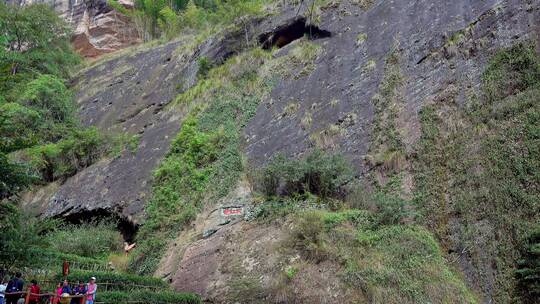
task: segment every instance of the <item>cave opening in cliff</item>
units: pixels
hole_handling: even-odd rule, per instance
[[[83,211],[75,213],[70,214],[62,217],[61,218],[70,223],[75,225],[79,225],[83,223],[89,223],[95,221],[108,221],[115,222],[117,230],[119,231],[125,241],[129,243],[133,242],[138,231],[138,225],[134,223],[128,219],[110,211],[102,209],[96,209],[98,210],[87,211]]]
[[[299,18],[291,22],[281,26],[270,32],[259,35],[259,42],[262,46],[263,49],[270,49],[273,47],[281,48],[305,36],[309,39],[312,40],[331,37],[332,35],[331,31],[324,30],[312,24],[308,24],[306,18]]]

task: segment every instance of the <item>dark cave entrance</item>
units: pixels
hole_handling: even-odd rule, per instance
[[[306,18],[302,17],[295,20],[290,23],[280,26],[273,31],[259,35],[259,42],[262,46],[263,49],[270,49],[274,46],[280,48],[296,40],[301,38],[305,35],[311,40],[331,37],[332,33],[326,30],[323,30],[316,26],[307,23]]]
[[[105,220],[109,221],[116,222],[116,228],[121,234],[125,242],[131,243],[134,242],[135,237],[138,231],[138,226],[130,221],[128,219],[110,211],[103,209],[96,209],[98,210],[87,211],[83,211],[59,217],[63,219],[68,222],[76,225],[84,223],[88,223],[94,221],[98,221]]]

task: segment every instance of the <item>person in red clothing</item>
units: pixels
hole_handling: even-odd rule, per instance
[[[31,285],[29,289],[30,294],[29,299],[29,304],[38,304],[39,296],[38,294],[40,294],[40,288],[36,280],[31,280]]]

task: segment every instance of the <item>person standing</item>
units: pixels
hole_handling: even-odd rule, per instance
[[[78,285],[73,288],[72,290],[72,294],[74,295],[78,295],[85,296],[87,291],[87,288],[83,281],[78,281]],[[71,300],[71,304],[76,304],[80,303],[80,298],[72,298]]]
[[[86,298],[86,304],[94,304],[95,296],[97,288],[97,284],[95,284],[96,279],[95,277],[91,277],[87,285]]]
[[[29,297],[29,304],[38,304],[39,296],[40,292],[40,288],[36,280],[32,280],[31,283],[31,285],[29,289],[30,294]]]
[[[0,279],[0,304],[4,304],[5,300],[5,294],[7,287],[7,283],[6,285],[4,278]]]
[[[15,276],[9,281],[6,289],[6,293],[11,293],[20,292],[22,291],[24,286],[24,282],[22,279],[22,274],[18,271]],[[18,299],[21,298],[21,294],[17,294],[15,295],[7,295],[5,299],[6,300],[6,304],[17,304]]]
[[[57,284],[55,291],[55,295],[52,301],[52,304],[58,304],[60,299],[60,297],[62,293],[62,284],[61,282]]]

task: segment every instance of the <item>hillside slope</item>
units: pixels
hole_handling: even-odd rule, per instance
[[[194,291],[213,302],[341,303],[354,302],[398,303],[519,302],[514,274],[521,242],[539,219],[538,156],[538,52],[540,41],[540,1],[360,1],[317,1],[315,6],[277,1],[261,16],[245,18],[215,34],[203,37],[187,35],[162,45],[145,45],[104,59],[79,73],[73,84],[82,123],[106,130],[118,130],[139,135],[138,147],[84,169],[47,194],[28,195],[29,204],[39,207],[43,215],[79,217],[88,214],[115,214],[140,227],[140,247],[132,264],[134,272],[157,274],[169,280],[178,291]],[[272,156],[282,153],[287,158],[298,158],[315,149],[343,152],[364,192],[397,197],[414,216],[405,216],[397,222],[381,224],[373,218],[382,208],[360,203],[363,197],[345,200],[369,214],[343,213],[340,209],[309,213],[313,202],[304,197],[290,210],[283,211],[283,203],[265,219],[256,212],[270,200],[254,191],[252,173],[269,163]],[[291,244],[298,235],[324,247],[324,258],[313,258],[313,249]],[[303,221],[320,229],[302,233]],[[227,210],[236,210],[243,215],[228,217]]]

